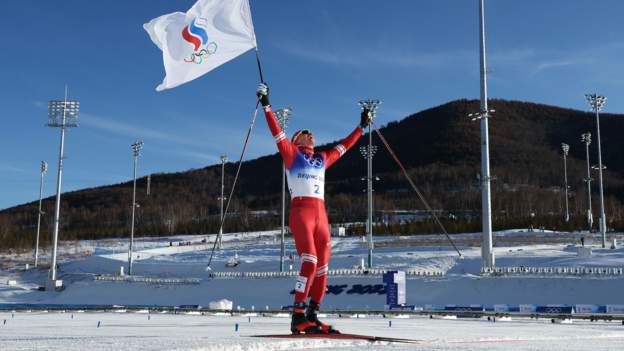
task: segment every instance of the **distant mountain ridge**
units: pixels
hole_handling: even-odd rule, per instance
[[[585,207],[585,147],[580,141],[581,133],[592,132],[591,163],[597,163],[595,115],[587,112],[534,103],[502,100],[489,100],[490,107],[496,110],[490,121],[491,167],[496,180],[492,183],[495,226],[524,225],[536,218],[544,217],[545,223],[559,223],[562,210],[563,163],[560,146],[562,142],[569,144],[568,172],[571,195],[572,226],[583,227]],[[478,177],[480,170],[480,123],[471,121],[468,114],[479,110],[479,101],[462,99],[424,110],[382,127],[381,131],[435,208],[451,212],[474,214],[462,219],[473,228],[479,228],[480,196]],[[145,196],[146,176],[138,180],[138,200],[141,205],[137,215],[137,235],[214,232],[218,221],[221,164],[183,172],[151,175],[151,196]],[[128,182],[65,193],[62,199],[62,239],[126,236],[128,230],[132,183]],[[279,210],[281,185],[281,160],[276,153],[244,162],[232,206],[236,220],[226,221],[228,231],[271,228],[279,223],[276,215],[261,216],[253,210]],[[368,138],[362,137],[356,146],[329,170],[326,177],[327,205],[332,222],[355,222],[364,220],[366,210],[362,178],[366,172],[366,165],[357,148],[367,143]],[[611,227],[622,226],[624,215],[624,158],[620,155],[624,141],[624,115],[601,114],[603,163],[609,167],[605,173],[606,208]],[[374,135],[374,141],[380,148],[374,158],[374,173],[382,179],[375,184],[375,206],[377,210],[422,209],[391,157]],[[0,211],[0,247],[28,247],[33,240],[36,221],[37,201]],[[44,233],[49,233],[52,222],[54,198],[44,200]],[[226,165],[226,193],[232,180],[235,164]],[[593,205],[595,216],[598,208],[597,185],[593,182]],[[334,142],[318,148],[331,148]]]

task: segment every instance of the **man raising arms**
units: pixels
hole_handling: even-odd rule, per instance
[[[339,333],[336,329],[318,320],[317,315],[325,293],[330,252],[330,230],[324,202],[324,184],[325,170],[329,168],[355,144],[362,134],[363,130],[371,121],[371,113],[367,110],[362,111],[360,123],[352,133],[328,151],[314,152],[315,138],[311,131],[305,129],[295,132],[289,141],[277,122],[269,101],[269,87],[263,83],[258,86],[256,93],[262,104],[267,122],[285,165],[291,200],[289,224],[294,237],[296,249],[302,261],[300,271],[295,284],[295,296],[291,324],[291,332],[295,334],[304,333]],[[305,304],[310,295],[309,305]]]

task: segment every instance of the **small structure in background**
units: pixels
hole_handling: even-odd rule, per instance
[[[346,235],[346,231],[345,227],[341,226],[335,226],[331,228],[331,235],[337,237],[345,237]]]
[[[586,247],[582,246],[577,248],[577,256],[585,258],[593,256],[592,255],[592,251],[591,247]]]
[[[233,302],[229,300],[225,299],[220,299],[222,300],[214,301],[210,301],[209,304],[209,309],[214,310],[226,310],[231,311],[233,307]]]
[[[226,267],[231,268],[240,265],[240,261],[237,252],[236,252],[234,256],[229,257],[227,262],[225,265]]]

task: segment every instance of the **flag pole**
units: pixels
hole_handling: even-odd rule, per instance
[[[211,265],[216,247],[221,238],[223,231],[223,226],[227,215],[231,200],[232,199],[243,162],[243,160],[248,144],[255,122],[259,108],[260,102],[260,97],[256,103],[255,110],[247,132],[246,136],[244,140],[243,147],[239,158],[238,165],[235,175],[231,190],[230,191],[223,214],[220,221],[220,228],[212,248],[211,252],[206,269],[208,271],[212,271]]]
[[[446,237],[460,257],[461,258],[463,257],[460,251],[455,244],[448,233],[446,229],[439,219],[435,212],[426,200],[424,196],[412,180],[407,171],[407,170],[389,144],[379,129],[376,124],[371,121],[370,124],[378,135],[380,139],[390,154],[398,165],[411,186],[418,196],[425,207],[429,212],[432,216],[437,224],[439,225]]]
[[[261,65],[259,55],[259,51],[256,45],[255,50],[256,58],[258,70],[259,71],[260,81],[261,83],[265,83],[263,76],[262,66]]]
[[[263,77],[263,73],[260,61],[259,54],[259,50],[257,44],[257,40],[255,36],[255,30],[254,28],[253,33],[255,46],[255,50],[257,65],[259,73],[261,83],[265,83],[265,81]],[[247,0],[249,15],[251,16],[252,13],[251,8],[251,0]]]
[[[227,199],[226,205],[220,223],[220,228],[211,251],[206,269],[208,271],[212,271],[211,265],[217,244],[221,239],[223,231],[223,227],[228,211],[231,199],[232,199],[242,165],[244,157],[253,128],[254,127],[260,103],[260,96],[256,102],[256,107],[245,138],[244,141],[233,183],[230,191],[230,195]],[[256,42],[255,48],[255,52],[260,81],[261,83],[265,83],[261,64],[260,60],[258,47]],[[247,1],[249,13],[251,14],[251,8],[250,1]],[[255,30],[254,32],[254,40],[255,38]]]

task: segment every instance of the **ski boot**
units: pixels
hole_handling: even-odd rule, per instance
[[[332,334],[340,334],[339,330],[334,329],[333,326],[324,323],[319,320],[317,314],[320,308],[319,304],[311,300],[305,314],[307,321],[312,322],[325,333]]]
[[[291,323],[291,332],[294,334],[323,334],[325,333],[322,328],[315,323],[308,320],[305,313],[306,304],[302,302],[300,303],[295,303],[293,309]]]

